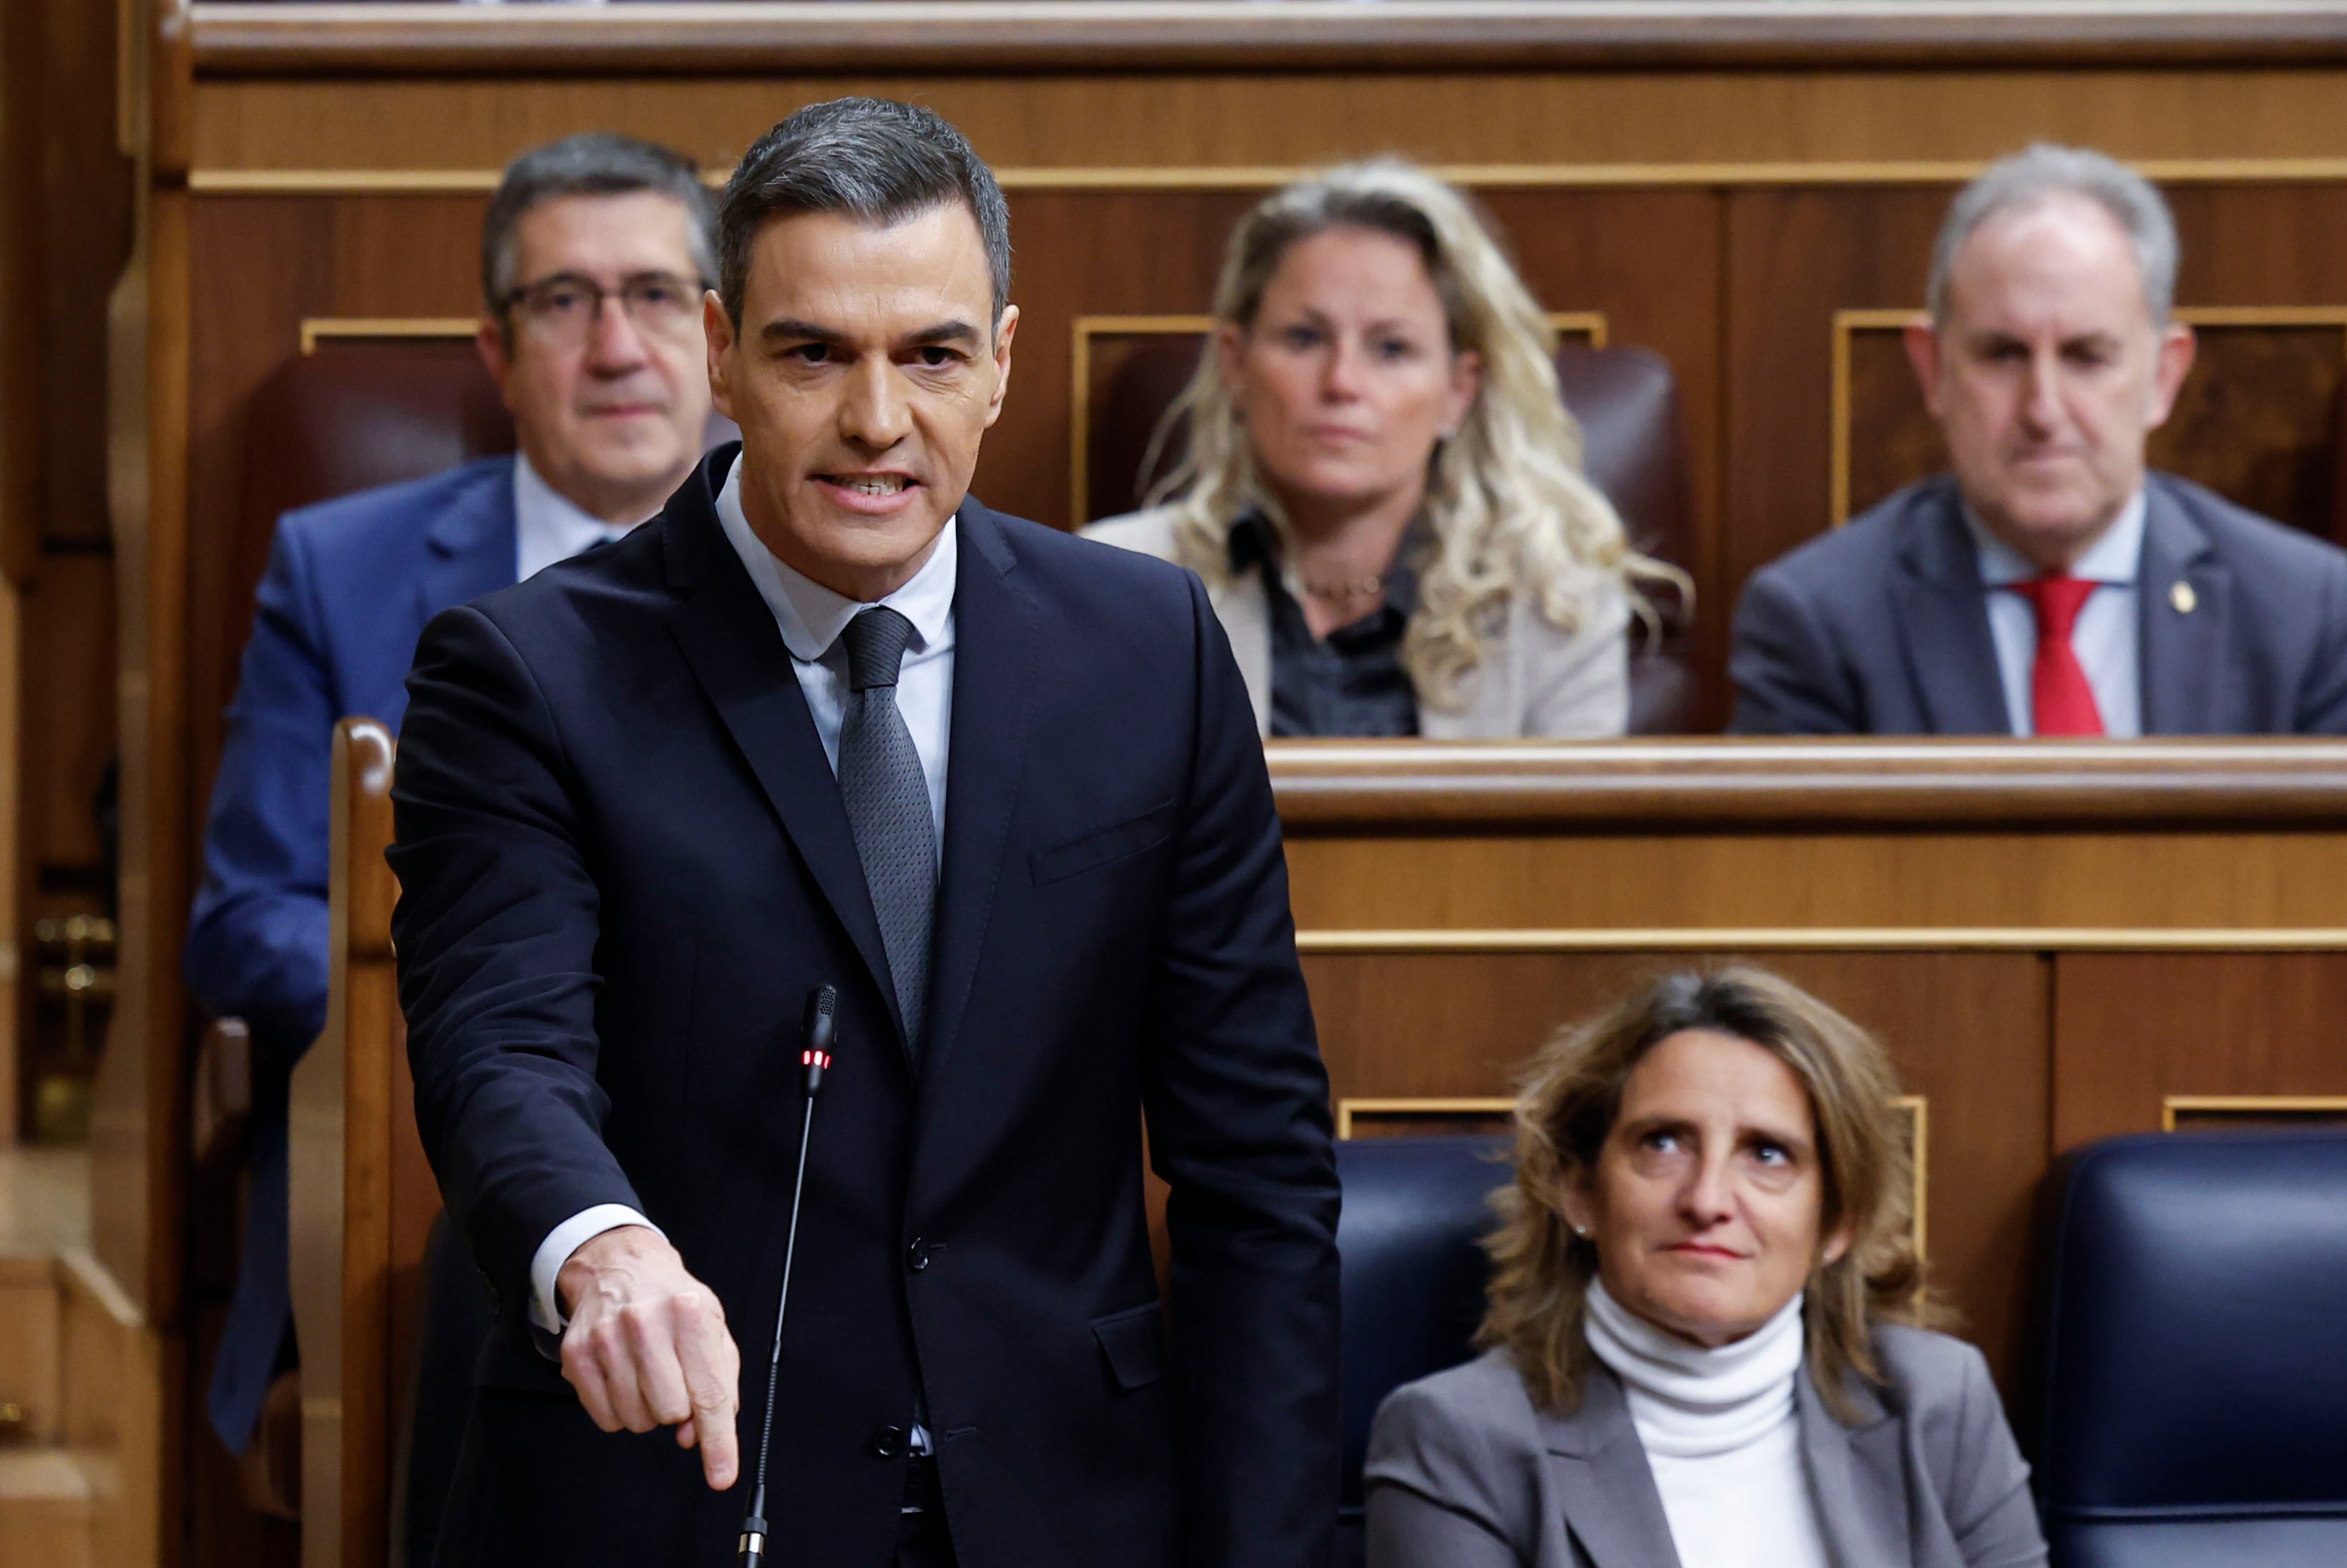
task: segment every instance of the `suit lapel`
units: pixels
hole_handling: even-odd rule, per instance
[[[441,611],[512,585],[516,581],[518,524],[514,499],[513,460],[481,464],[477,477],[433,518],[425,534],[426,559],[417,583],[417,624],[419,635],[423,625]]]
[[[712,454],[670,503],[659,523],[671,581],[681,596],[669,625],[689,664],[829,904],[846,929],[893,1017],[897,1007],[877,921],[839,789],[774,619],[723,534],[714,511],[712,479],[723,475],[736,448],[727,446]]]
[[[1826,1409],[1806,1361],[1799,1375],[1796,1403],[1801,1449],[1829,1559],[1838,1568],[1871,1568],[1875,1564],[1912,1563],[1906,1476],[1899,1447],[1900,1430],[1869,1389],[1853,1378],[1850,1387],[1860,1411],[1858,1425],[1846,1428]]]
[[[2207,538],[2168,491],[2156,481],[2147,481],[2144,539],[2137,574],[2142,728],[2144,735],[2219,733],[2235,727],[2239,716],[2217,714],[2216,699],[2224,670],[2231,584],[2230,575],[2213,556]]]
[[[1681,1568],[1653,1474],[1636,1436],[1619,1380],[1609,1369],[1592,1361],[1585,1376],[1580,1407],[1569,1416],[1541,1415],[1540,1423],[1567,1525],[1595,1568]]]
[[[2009,735],[2012,731],[1975,552],[1959,512],[1952,484],[1918,501],[1901,557],[1903,571],[1894,585],[1903,650],[1931,733],[1946,735]]]
[[[969,996],[998,882],[1006,871],[1005,846],[1018,796],[1030,720],[1036,670],[1036,609],[1015,585],[1016,556],[992,514],[973,499],[959,513],[959,554],[955,596],[955,644],[943,848],[932,961],[927,1041],[922,1055],[924,1077],[933,1075],[953,1049]]]

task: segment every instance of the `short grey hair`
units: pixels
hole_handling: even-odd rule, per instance
[[[518,223],[527,213],[546,201],[573,196],[618,196],[647,191],[672,198],[686,209],[691,262],[704,288],[715,274],[712,197],[692,159],[658,144],[612,133],[581,133],[526,151],[507,166],[484,220],[481,243],[481,276],[485,300],[491,313],[503,312],[517,284]]]
[[[2147,311],[2155,326],[2167,323],[2173,303],[2180,246],[2172,213],[2159,190],[2136,169],[2094,149],[2040,143],[1994,162],[1958,194],[1949,209],[1933,248],[1926,302],[1934,324],[1945,323],[1952,265],[1964,242],[1991,218],[2065,195],[2085,198],[2104,209],[2125,232],[2135,253]]]
[[[835,212],[866,224],[887,226],[939,208],[958,204],[969,210],[979,230],[989,270],[994,321],[999,321],[1008,300],[1012,273],[1008,207],[996,177],[957,127],[928,107],[886,99],[846,97],[806,106],[775,125],[743,155],[719,201],[719,294],[736,331],[740,331],[752,251],[758,234],[772,220],[805,214]]]

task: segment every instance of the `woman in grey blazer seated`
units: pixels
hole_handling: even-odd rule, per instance
[[[1594,737],[1621,735],[1628,715],[1627,644],[1635,577],[1677,575],[1633,554],[1613,507],[1581,473],[1579,432],[1558,395],[1553,329],[1465,199],[1440,181],[1401,162],[1378,161],[1338,168],[1277,191],[1243,219],[1230,239],[1215,292],[1214,340],[1156,439],[1187,418],[1188,449],[1143,512],[1092,524],[1087,535],[1184,563],[1203,577],[1238,659],[1262,733],[1277,736]]]
[[[2003,1568],[2046,1562],[2019,1453],[1978,1350],[1919,1325],[1927,1312],[1911,1235],[1911,1172],[1886,1056],[1863,1030],[1787,981],[1751,968],[1667,976],[1543,1050],[1516,1105],[1515,1181],[1502,1192],[1481,1359],[1397,1390],[1376,1417],[1366,1471],[1369,1568]]]

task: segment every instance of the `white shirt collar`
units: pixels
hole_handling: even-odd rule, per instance
[[[812,581],[778,559],[755,535],[746,517],[740,496],[743,460],[736,458],[716,500],[716,511],[724,532],[777,621],[786,649],[800,662],[817,662],[832,648],[850,620],[866,606]],[[915,632],[907,653],[932,652],[948,644],[952,628],[952,608],[958,577],[958,517],[948,517],[928,560],[909,581],[878,601],[905,616]]]
[[[554,488],[535,470],[525,454],[516,452],[513,484],[516,515],[517,578],[525,579],[541,569],[627,532],[588,513]]]
[[[2139,487],[2100,536],[2069,568],[2070,576],[2105,584],[2133,585],[2137,577],[2147,515],[2146,492]],[[1974,542],[1983,585],[1989,587],[2004,587],[2042,575],[2041,569],[1986,530],[1967,503],[1962,506],[1963,518]]]

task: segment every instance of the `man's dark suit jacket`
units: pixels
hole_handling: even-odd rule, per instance
[[[252,1433],[289,1320],[286,1100],[291,1068],[323,1028],[328,992],[330,780],[333,728],[343,716],[372,716],[396,730],[407,701],[404,683],[423,626],[438,611],[514,582],[517,559],[513,458],[481,460],[424,480],[368,491],[287,514],[278,524],[228,724],[204,840],[204,877],[191,916],[183,969],[191,993],[212,1015],[243,1018],[256,1045],[245,1246],[209,1397],[211,1423],[232,1450],[243,1450]]]
[[[1281,838],[1245,689],[1201,585],[1174,566],[962,505],[950,750],[928,1033],[915,1063],[899,1033],[879,932],[840,795],[775,624],[714,515],[733,445],[714,453],[657,519],[618,545],[436,619],[419,647],[395,777],[396,939],[421,1132],[452,1212],[501,1300],[441,1543],[444,1563],[731,1562],[748,1488],[714,1495],[670,1433],[602,1435],[525,1325],[531,1255],[556,1224],[594,1204],[630,1204],[660,1226],[720,1299],[743,1355],[743,1467],[753,1460],[799,1127],[802,1007],[816,985],[839,987],[839,1044],[815,1113],[782,1369],[769,1512],[783,1562],[884,1565],[906,1482],[899,1430],[924,1401],[955,1543],[966,1568],[1319,1564],[1329,1548],[1337,1478],[1336,1190],[1324,1076],[1296,954]],[[1171,1184],[1172,1300],[1161,1315],[1142,1197],[1143,1111],[1151,1161]]]
[[[1901,491],[1841,528],[1810,542],[1751,577],[1735,617],[1729,666],[1737,697],[1731,730],[1760,734],[2009,735],[2011,730],[1977,559],[1952,476],[1942,475]],[[2347,553],[2245,510],[2189,482],[2157,473],[2147,475],[2145,532],[2137,579],[2143,734],[2333,734],[2347,732]]]

